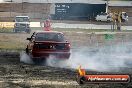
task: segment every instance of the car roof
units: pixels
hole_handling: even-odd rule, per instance
[[[59,33],[64,34],[62,32],[54,31],[35,31],[35,33]]]

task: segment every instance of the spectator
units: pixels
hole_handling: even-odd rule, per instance
[[[51,31],[51,21],[48,19],[44,21],[44,31]]]

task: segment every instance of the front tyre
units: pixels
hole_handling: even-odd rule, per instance
[[[15,29],[14,27],[13,32],[17,33],[18,32],[16,28]]]
[[[32,29],[27,29],[25,32],[29,34],[30,34],[31,30]]]

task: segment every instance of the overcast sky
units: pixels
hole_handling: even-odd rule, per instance
[[[5,0],[0,0],[0,2],[3,2]]]
[[[36,3],[34,2],[38,3],[49,2],[53,1],[51,2],[59,2],[57,1],[62,2],[93,2],[102,1],[100,0],[12,0],[14,2],[31,2]],[[0,0],[0,2],[4,2],[3,1],[7,2],[8,1],[8,2],[11,1],[11,0]]]
[[[23,2],[21,1],[26,2],[24,1],[29,2],[40,2],[53,1],[53,2],[58,1],[63,1],[67,2],[65,1],[69,2],[69,1],[71,2],[74,1],[72,2],[77,1],[81,1],[79,2],[83,1],[81,2],[85,1],[89,2],[87,1],[95,1],[93,2],[98,1],[104,1],[102,0],[13,0],[12,1],[17,2]],[[0,2],[9,1],[10,1],[12,0],[4,0],[0,0]],[[118,0],[118,1],[119,1],[120,0]]]
[[[14,2],[19,3],[23,2],[36,3],[52,3],[50,2],[55,3],[59,3],[57,2],[62,3],[85,3],[98,4],[103,4],[107,2],[105,0],[105,2],[102,0],[12,0]],[[119,1],[115,1],[113,2],[109,2],[109,5],[112,6],[132,6],[132,1],[125,2]],[[9,1],[7,2],[11,1],[11,0],[0,0],[0,4],[1,3],[4,1],[6,2]]]

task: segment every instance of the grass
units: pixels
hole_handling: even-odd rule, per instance
[[[0,28],[0,33],[9,33],[13,32],[13,28]]]
[[[25,49],[27,44],[28,44],[28,41],[26,41],[26,38],[31,36],[32,32],[31,34],[23,33],[11,33],[13,32],[9,30],[11,29],[7,29],[10,31],[2,31],[2,33],[0,33],[0,50],[15,50],[20,51]],[[111,30],[105,29],[107,30],[102,29],[104,30],[94,29],[88,29],[90,30],[82,29],[73,29],[75,30],[71,29],[57,28],[55,28],[52,30],[64,32],[66,36],[67,39],[71,42],[72,46],[73,47],[78,46],[78,41],[81,46],[81,44],[83,45],[87,45],[90,38],[90,35],[84,35],[86,34],[84,33],[99,32],[111,32]],[[39,28],[32,28],[32,31],[39,30],[41,29]],[[79,34],[75,32],[83,32],[84,34]],[[124,30],[124,31],[121,32],[130,32],[132,31],[128,31]],[[99,37],[99,36],[97,37],[102,39],[104,37]],[[81,39],[81,43],[80,41]]]
[[[51,29],[54,31],[67,32],[112,32],[112,30],[110,29],[86,29],[72,28],[55,28]],[[115,30],[114,32],[132,32],[132,30],[125,30],[119,31]],[[33,32],[35,30],[41,30],[41,28],[39,28],[35,27],[37,28],[32,28]]]
[[[51,29],[54,31],[67,32],[113,32],[112,30],[110,29],[86,29],[72,28],[55,28]],[[0,28],[0,33],[13,33],[13,28]],[[43,30],[39,27],[33,27],[31,28],[33,31],[38,30]],[[114,32],[127,32],[132,32],[132,30],[125,30],[119,31],[115,30]]]
[[[25,49],[26,47],[26,45],[28,41],[25,41],[26,39],[29,35],[30,34],[26,34],[20,33],[22,34],[18,33],[16,34],[14,33],[1,33],[0,36],[0,50],[15,50],[19,51]]]

